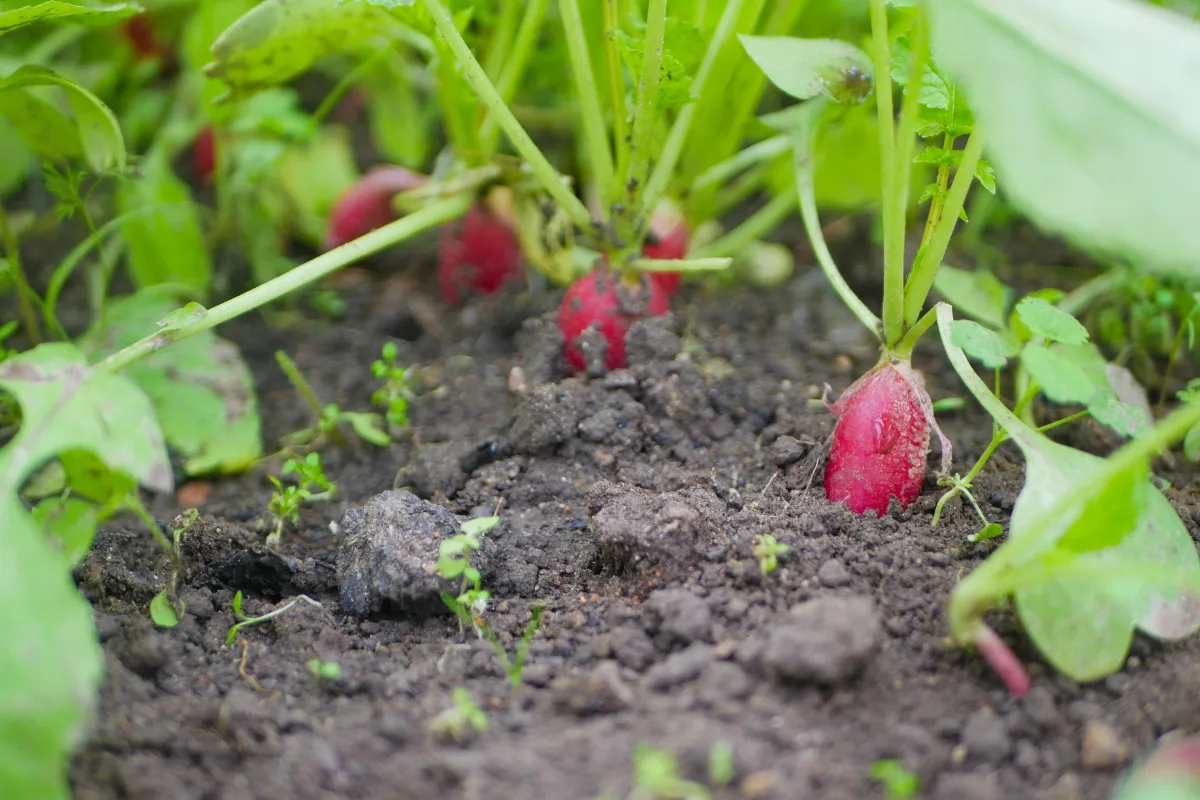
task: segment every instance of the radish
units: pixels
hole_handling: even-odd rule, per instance
[[[447,304],[456,305],[463,299],[463,289],[480,294],[491,294],[499,290],[505,283],[522,278],[522,252],[514,231],[502,215],[481,202],[472,206],[463,219],[444,225],[441,229],[437,275],[440,293]]]
[[[215,132],[211,126],[204,126],[193,143],[192,154],[194,168],[200,181],[206,183],[210,181],[215,167]]]
[[[585,371],[587,359],[579,344],[580,337],[589,329],[596,328],[606,340],[605,365],[609,370],[621,369],[626,363],[625,335],[633,322],[642,317],[662,315],[669,311],[669,299],[661,284],[643,275],[636,276],[637,283],[631,285],[603,263],[594,270],[577,279],[568,289],[561,304],[558,318],[559,326],[566,340],[565,353],[568,363],[574,371]]]
[[[390,165],[377,165],[368,170],[361,178],[338,198],[330,215],[325,241],[325,250],[340,246],[387,224],[397,218],[397,213],[392,205],[392,199],[401,192],[419,187],[427,183],[428,177],[402,167]]]
[[[932,403],[919,374],[904,360],[885,359],[849,387],[836,402],[826,405],[837,418],[825,479],[826,498],[832,502],[844,502],[858,515],[873,509],[880,517],[887,512],[891,498],[895,497],[903,509],[909,506],[919,494],[924,480],[931,428],[941,434],[934,420]],[[947,456],[948,443],[942,436],[944,461]]]
[[[672,205],[663,202],[651,218],[650,229],[650,236],[643,248],[643,253],[647,258],[666,260],[679,260],[686,256],[690,233],[685,219]],[[681,274],[676,272],[664,272],[650,274],[651,280],[659,285],[668,296],[677,292],[681,282]]]
[[[138,60],[147,60],[166,57],[166,50],[157,37],[151,17],[145,13],[141,13],[127,19],[121,25],[121,31]]]

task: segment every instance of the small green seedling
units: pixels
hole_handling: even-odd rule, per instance
[[[177,595],[178,582],[182,574],[182,559],[181,542],[183,536],[199,518],[198,510],[193,508],[177,517],[172,532],[171,545],[169,551],[173,565],[172,574],[167,587],[152,599],[149,610],[151,618],[159,627],[170,628],[176,627],[186,610],[184,603]]]
[[[755,536],[754,545],[752,550],[753,554],[759,562],[762,573],[765,576],[776,570],[779,556],[791,550],[789,546],[778,543],[775,537],[770,534],[760,534]]]
[[[871,780],[882,783],[887,800],[908,800],[917,796],[920,786],[919,778],[913,773],[908,770],[898,760],[881,760],[876,762],[871,766],[868,774]]]
[[[480,734],[486,733],[489,724],[486,713],[478,706],[466,688],[457,687],[451,692],[454,706],[442,712],[432,719],[429,724],[430,731],[439,736],[448,736],[458,742],[464,741],[470,731]]]
[[[674,755],[668,751],[657,749],[645,744],[637,744],[633,750],[633,789],[628,800],[709,800],[710,794],[708,788],[699,783],[682,779],[679,775]]]
[[[385,418],[389,426],[395,429],[407,428],[408,422],[408,410],[410,402],[415,398],[412,389],[413,378],[411,369],[397,365],[397,345],[389,341],[381,348],[381,358],[371,364],[371,374],[377,380],[383,381],[383,385],[372,394],[371,404],[386,409]]]
[[[303,602],[318,608],[323,608],[320,602],[314,600],[305,595],[300,595],[279,608],[265,614],[255,617],[246,617],[241,610],[243,595],[239,590],[235,595],[232,602],[232,608],[235,619],[239,620],[230,629],[227,635],[226,644],[232,644],[240,630],[244,628],[261,624],[285,613],[298,603]]]
[[[329,661],[325,661],[319,658],[314,658],[307,661],[307,666],[316,681],[324,680],[331,681],[340,679],[342,675],[342,666],[337,662]]]
[[[382,428],[380,415],[370,412],[353,412],[343,410],[335,403],[322,404],[312,387],[289,356],[283,351],[277,351],[275,359],[316,417],[315,426],[294,432],[283,438],[284,447],[299,448],[316,447],[328,440],[341,447],[347,443],[342,431],[347,426],[364,441],[383,448],[391,443],[391,438]]]
[[[285,485],[276,477],[268,476],[276,488],[269,502],[269,511],[276,517],[276,527],[267,539],[267,545],[273,549],[278,549],[285,524],[297,525],[299,521],[299,509],[303,503],[328,500],[336,494],[336,486],[324,475],[320,454],[314,451],[307,454],[303,460],[290,459],[283,464],[282,472],[285,476],[295,474],[298,483]]]
[[[732,746],[727,742],[721,741],[713,745],[709,755],[709,772],[711,784],[715,786],[725,786],[732,783],[736,773],[735,756]]]

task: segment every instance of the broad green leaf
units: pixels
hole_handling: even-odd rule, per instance
[[[179,618],[171,604],[165,590],[155,595],[150,604],[149,611],[151,618],[158,627],[173,628],[179,624]]]
[[[1061,404],[1088,404],[1098,389],[1085,370],[1060,354],[1041,345],[1029,344],[1021,351],[1021,360],[1029,374],[1040,387],[1047,398],[1053,402]]]
[[[140,176],[123,183],[118,193],[119,211],[127,217],[120,227],[128,253],[128,264],[136,285],[141,289],[170,283],[188,286],[202,296],[208,294],[211,278],[211,266],[203,233],[196,215],[196,207],[190,188],[173,171],[164,155],[152,155],[141,165]]]
[[[1185,457],[1190,461],[1195,462],[1200,461],[1200,424],[1190,429],[1186,434],[1183,445]]]
[[[1017,348],[1010,342],[995,332],[970,320],[956,320],[953,326],[951,336],[952,342],[989,369],[998,369],[1007,365],[1007,359],[1017,354]]]
[[[1009,540],[990,558],[1003,560],[999,573],[1011,590],[1023,625],[1046,658],[1069,677],[1080,681],[1096,679],[1121,668],[1135,626],[1157,638],[1176,639],[1200,629],[1200,556],[1185,526],[1163,494],[1146,479],[1146,467],[1112,476],[1096,501],[1083,507],[1063,508],[1061,502],[1080,482],[1095,480],[1105,460],[1054,442],[1028,427],[998,400],[972,368],[964,352],[952,343],[953,316],[948,304],[938,306],[938,322],[945,350],[961,380],[1019,446],[1026,460],[1026,476],[1009,521]],[[1048,525],[1039,539],[1021,538],[1044,522]],[[1158,568],[1132,570],[1128,564],[1154,565]],[[1191,589],[1183,592],[1177,579],[1181,574]]]
[[[1152,420],[1143,408],[1138,405],[1121,401],[1111,389],[1101,389],[1091,399],[1088,404],[1088,410],[1093,418],[1124,436],[1131,438],[1151,426]]]
[[[56,539],[61,546],[62,555],[71,566],[81,563],[90,550],[97,528],[101,521],[99,510],[95,504],[80,498],[67,496],[43,499],[32,510],[32,517],[41,529]]]
[[[135,3],[125,3],[90,5],[67,2],[59,0],[49,0],[44,2],[23,6],[0,12],[0,36],[26,26],[42,22],[59,21],[88,25],[104,25],[111,24],[139,13],[143,9]]]
[[[167,441],[184,456],[184,469],[190,474],[241,472],[261,456],[260,421],[252,374],[234,345],[208,330],[183,340],[132,365],[127,372],[152,401]],[[157,321],[167,317],[176,304],[161,295],[146,292],[108,300],[103,321],[81,338],[81,345],[95,361],[134,342],[155,330]]]
[[[233,96],[244,96],[257,90],[282,84],[305,71],[323,57],[346,50],[395,28],[397,24],[385,9],[361,0],[265,0],[240,18],[216,39],[212,47],[213,61],[204,67],[205,74],[228,84]],[[411,5],[413,0],[389,4],[394,7]]]
[[[26,64],[0,81],[0,94],[36,86],[56,86],[64,90],[77,124],[83,152],[92,170],[98,173],[113,169],[123,169],[126,162],[126,153],[124,141],[118,121],[110,109],[92,92],[80,85],[43,67]]]
[[[1068,313],[1039,297],[1025,297],[1017,305],[1015,311],[1018,316],[1034,335],[1042,337],[1049,342],[1058,342],[1071,345],[1083,344],[1089,340],[1086,328]]]
[[[1182,16],[1132,0],[1006,0],[931,0],[928,5],[933,49],[943,67],[963,85],[987,138],[989,156],[1002,176],[1010,201],[1040,224],[1097,250],[1114,253],[1148,269],[1167,270],[1194,276],[1200,264],[1200,226],[1194,225],[1194,211],[1200,198],[1200,109],[1195,90],[1195,54],[1200,51],[1200,26]]]
[[[0,115],[28,148],[42,158],[52,162],[60,162],[81,156],[84,151],[78,128],[70,118],[51,104],[25,89],[0,90]]]
[[[387,162],[415,169],[425,168],[433,146],[434,129],[437,123],[436,106],[423,102],[422,97],[409,72],[404,59],[393,53],[383,60],[380,66],[365,76],[366,106],[372,141]]]
[[[771,82],[782,91],[800,100],[805,100],[821,95],[840,103],[849,104],[860,102],[869,94],[871,86],[872,66],[870,58],[854,45],[835,39],[807,39],[779,36],[755,36],[739,34],[739,38],[751,58],[763,71]]]
[[[0,92],[0,151],[6,155],[0,162],[0,200],[21,187],[30,176],[35,163],[34,151],[24,140],[14,125],[7,120],[3,107],[6,94]]]
[[[1012,295],[1012,290],[1000,281],[989,271],[981,270],[969,271],[943,265],[936,274],[934,285],[937,292],[960,312],[996,330],[1003,330],[1005,326],[1005,314]]]

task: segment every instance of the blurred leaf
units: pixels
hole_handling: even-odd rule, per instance
[[[99,173],[112,169],[124,169],[126,161],[126,153],[124,141],[118,121],[110,109],[92,92],[80,85],[47,69],[32,64],[21,67],[4,79],[0,79],[0,97],[8,93],[36,86],[57,86],[64,90],[74,115],[82,150],[92,171]],[[59,158],[74,154],[65,152]],[[5,114],[11,123],[15,120]],[[26,142],[36,147],[36,142],[30,142]]]
[[[0,92],[0,152],[6,155],[0,161],[0,200],[21,187],[29,177],[35,163],[33,150],[24,140],[16,128],[6,117],[4,105],[7,94]]]
[[[183,340],[132,365],[126,372],[145,392],[153,404],[167,441],[184,456],[184,468],[189,475],[241,472],[261,456],[260,422],[252,375],[234,344],[206,331]],[[177,304],[159,294],[144,291],[135,295],[110,299],[105,308],[105,318],[82,338],[81,345],[95,361],[155,331],[158,321],[167,317]]]
[[[1050,342],[1059,342],[1070,345],[1084,344],[1088,339],[1087,329],[1072,316],[1041,297],[1026,297],[1018,303],[1015,310],[1020,319],[1034,335],[1042,337]]]
[[[980,0],[930,0],[929,11],[933,49],[942,65],[962,84],[987,135],[989,156],[1004,178],[1008,200],[1040,224],[1094,249],[1114,254],[1145,269],[1167,270],[1194,277],[1200,267],[1200,227],[1194,224],[1194,210],[1200,203],[1200,109],[1195,90],[1195,55],[1200,49],[1200,26],[1182,16],[1129,0],[1008,0],[1005,4]]]
[[[996,278],[990,271],[982,270],[967,271],[943,265],[937,272],[934,283],[935,290],[958,311],[996,330],[1003,330],[1005,326],[1005,312],[1011,299],[1012,290]]]
[[[833,39],[807,39],[779,36],[753,36],[740,34],[739,38],[754,62],[760,67],[775,86],[792,97],[803,100],[822,95],[840,103],[850,104],[860,102],[870,93],[872,70],[871,60],[862,50],[844,41]]]
[[[291,212],[289,221],[301,238],[313,247],[320,247],[323,241],[330,211],[341,194],[357,180],[358,173],[349,130],[343,126],[329,125],[321,127],[316,137],[309,142],[289,148],[279,163],[276,172],[280,184],[287,197]]]
[[[1062,355],[1042,345],[1029,344],[1021,351],[1021,360],[1030,375],[1037,383],[1046,397],[1053,402],[1061,404],[1088,404],[1098,389],[1085,370]]]
[[[59,0],[49,0],[36,4],[23,6],[0,12],[0,36],[26,26],[42,22],[61,21],[79,24],[96,25],[111,24],[139,13],[142,9],[137,3],[126,3],[89,5],[66,2]]]
[[[1007,365],[1007,359],[1017,354],[1017,347],[997,333],[970,320],[956,320],[952,328],[951,341],[989,369],[998,369]]]
[[[202,297],[207,295],[211,279],[211,266],[204,237],[200,227],[191,190],[173,171],[166,158],[160,154],[152,154],[140,166],[140,176],[123,183],[118,193],[119,211],[130,216],[121,225],[122,235],[126,243],[130,270],[137,286],[144,288],[167,283],[175,283],[191,287]],[[154,209],[146,213],[131,213],[148,208]]]

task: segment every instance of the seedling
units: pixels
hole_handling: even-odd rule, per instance
[[[307,666],[312,674],[315,681],[334,681],[340,679],[342,675],[342,667],[338,662],[326,661],[318,658],[314,658],[307,661]]]
[[[165,589],[154,597],[150,605],[150,615],[155,624],[164,628],[172,628],[176,626],[186,610],[185,605],[178,595],[178,583],[182,573],[182,559],[181,542],[183,536],[199,518],[198,510],[190,509],[176,518],[172,533],[170,552],[173,567],[171,576]],[[146,524],[154,524],[151,518]]]
[[[711,784],[715,786],[726,786],[732,783],[735,776],[736,767],[734,750],[728,742],[717,742],[709,752],[709,774]]]
[[[633,750],[633,788],[628,800],[709,800],[711,795],[707,787],[697,782],[685,780],[679,777],[674,755],[668,751],[657,749],[645,744],[637,744]]]
[[[429,723],[430,731],[439,736],[448,736],[459,742],[464,742],[470,730],[483,735],[488,729],[488,716],[475,702],[468,690],[463,687],[455,687],[452,692],[453,706],[434,717]]]
[[[461,526],[461,533],[441,541],[437,565],[438,574],[447,579],[453,579],[461,576],[461,584],[458,596],[442,593],[443,600],[459,618],[461,631],[464,627],[464,622],[469,621],[479,634],[483,635],[477,621],[487,609],[491,594],[481,588],[481,575],[479,570],[470,564],[470,552],[479,550],[482,545],[480,537],[501,522],[498,516],[470,519]]]
[[[389,426],[394,429],[405,429],[408,425],[408,410],[410,402],[414,399],[412,388],[413,378],[411,369],[397,365],[397,345],[390,341],[381,346],[381,358],[371,364],[371,374],[375,379],[383,382],[382,386],[372,394],[371,403],[386,409],[385,418]]]
[[[247,617],[241,611],[243,596],[241,591],[237,591],[232,601],[232,608],[234,616],[237,621],[229,630],[226,640],[227,645],[232,644],[240,631],[244,628],[263,624],[287,612],[298,603],[303,602],[317,608],[323,608],[320,602],[314,600],[305,595],[299,595],[284,605],[268,613],[255,617]]]
[[[276,476],[267,476],[276,488],[271,497],[268,508],[276,520],[275,530],[267,537],[267,545],[273,549],[279,549],[284,526],[289,523],[294,526],[299,524],[299,510],[304,503],[329,500],[336,494],[336,486],[324,475],[320,454],[312,450],[301,460],[289,459],[283,464],[282,471],[283,476],[296,475],[297,483],[284,485]]]
[[[276,356],[277,361],[293,385],[301,395],[318,420],[314,427],[295,432],[284,439],[285,447],[316,447],[329,439],[340,446],[346,443],[342,432],[343,426],[347,426],[366,442],[383,448],[391,443],[391,437],[382,429],[380,415],[368,412],[355,412],[345,411],[333,403],[322,405],[314,390],[287,354],[283,351],[277,351]]]
[[[874,763],[871,767],[868,774],[871,779],[882,784],[887,800],[908,800],[917,796],[920,789],[920,781],[916,775],[905,768],[898,760],[881,760]]]
[[[777,569],[778,556],[790,551],[790,547],[779,543],[773,535],[764,533],[755,536],[752,553],[759,562],[763,576],[768,575]]]

